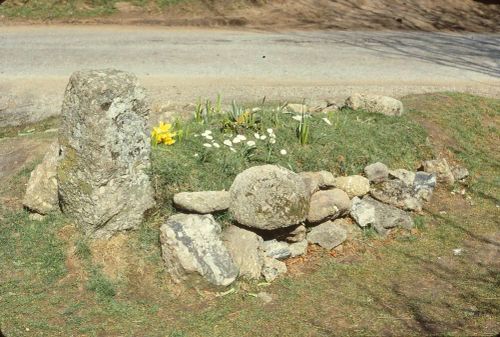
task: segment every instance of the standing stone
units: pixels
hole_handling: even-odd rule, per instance
[[[388,168],[385,164],[378,162],[373,164],[372,164],[365,167],[364,170],[365,174],[369,181],[376,183],[382,182],[386,180],[387,180],[389,172]]]
[[[449,185],[453,185],[455,181],[455,178],[449,165],[445,158],[438,159],[425,161],[424,161],[422,165],[425,172],[435,174],[438,182],[443,183]]]
[[[370,189],[370,184],[368,179],[359,175],[352,175],[354,176],[340,177],[335,178],[335,187],[339,188],[344,191],[348,194],[349,198],[352,198],[356,196],[362,196],[368,193]]]
[[[238,269],[220,238],[221,228],[212,215],[181,214],[177,214],[170,217],[160,228],[160,239],[162,251],[162,255],[167,270],[177,283],[185,279],[189,273],[198,273],[210,283],[215,285],[226,286],[232,283],[238,275]]]
[[[240,273],[240,276],[250,279],[257,279],[260,277],[263,263],[264,254],[261,247],[263,240],[260,236],[250,231],[234,226],[229,226],[223,233],[223,240],[226,247],[234,262],[239,269]]]
[[[401,116],[404,111],[402,102],[396,99],[390,97],[384,96],[375,95],[367,94],[360,94],[356,93],[346,99],[345,106],[353,110],[364,110],[371,113],[380,113],[389,116]]]
[[[88,236],[108,238],[118,231],[134,229],[142,222],[144,212],[154,206],[153,190],[146,172],[150,166],[150,140],[146,127],[149,111],[144,90],[138,86],[135,76],[118,70],[92,70],[75,72],[71,77],[65,93],[62,110],[62,124],[59,130],[60,160],[57,173],[62,210],[73,219]]]
[[[203,191],[199,192],[183,192],[175,194],[173,198],[174,204],[178,209],[201,214],[206,214],[226,210],[229,206],[229,192],[225,191]]]
[[[336,188],[336,189],[320,191],[313,194],[311,198],[309,212],[307,218],[308,222],[313,223],[321,222],[323,220],[337,217],[349,211],[351,206],[351,203],[347,193],[340,189]]]
[[[308,212],[310,195],[301,177],[297,174],[284,168],[273,165],[254,166],[237,175],[230,189],[230,212],[238,223],[248,227],[270,230],[287,227],[298,224],[304,221]]]
[[[334,222],[328,221],[311,229],[307,236],[307,240],[311,243],[317,244],[326,249],[330,250],[338,246],[344,242],[347,238],[347,233],[345,229],[341,226]]]
[[[59,146],[57,142],[53,142],[50,146],[48,151],[44,157],[42,163],[37,166],[31,173],[28,183],[26,193],[23,200],[23,205],[31,211],[44,215],[59,208],[58,201],[57,167],[59,155]]]
[[[413,186],[415,196],[421,200],[430,201],[432,195],[437,182],[435,174],[419,171],[415,175]]]

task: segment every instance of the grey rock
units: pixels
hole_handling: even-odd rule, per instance
[[[398,179],[402,181],[408,186],[413,186],[415,177],[415,172],[410,171],[403,169],[398,169],[394,170],[390,170],[389,173],[389,177]]]
[[[268,257],[265,257],[262,271],[262,275],[265,279],[267,282],[271,282],[281,275],[286,273],[287,271],[287,267],[285,263],[276,259]]]
[[[368,193],[370,189],[370,184],[368,179],[359,175],[352,175],[354,176],[340,177],[335,178],[334,186],[339,188],[346,192],[350,198],[357,196],[362,196]]]
[[[336,188],[331,190],[318,191],[312,195],[310,203],[309,212],[307,218],[308,222],[313,223],[321,222],[323,220],[337,217],[349,211],[351,206],[351,202],[347,193],[340,189]]]
[[[298,224],[304,221],[308,212],[310,196],[302,179],[298,174],[281,167],[273,165],[254,166],[237,175],[230,189],[230,196],[231,200],[229,211],[237,222],[248,227],[270,230],[287,227]]]
[[[226,286],[232,283],[238,275],[238,268],[233,261],[230,254],[220,238],[221,228],[211,215],[181,214],[177,214],[168,218],[166,222],[160,227],[160,239],[163,259],[167,270],[174,280],[178,282],[185,280],[190,273],[198,273],[206,280],[213,285]]]
[[[423,172],[421,171],[416,173],[413,186],[414,192],[416,197],[420,200],[430,201],[433,191],[436,186],[437,180],[435,174]]]
[[[144,213],[154,205],[153,192],[147,172],[150,166],[150,137],[146,127],[149,110],[144,90],[138,86],[135,76],[125,72],[114,70],[92,70],[75,72],[71,77],[65,93],[62,110],[62,124],[59,130],[60,158],[57,175],[62,209],[87,235],[100,238],[108,238],[118,231],[134,229],[142,222]]]
[[[59,209],[58,187],[57,176],[57,168],[59,156],[59,146],[57,142],[53,142],[50,146],[48,151],[41,162],[31,173],[26,192],[23,201],[23,205],[32,211],[43,215]]]
[[[333,187],[335,178],[331,172],[323,171],[317,172],[300,172],[299,174],[303,179],[305,184],[311,195],[319,190]]]
[[[407,229],[411,229],[413,226],[413,222],[409,214],[397,208],[380,202],[368,196],[366,196],[362,199],[354,198],[351,213],[352,218],[357,222],[359,226],[364,227],[372,226],[380,235],[386,235],[389,229],[396,227]]]
[[[433,160],[424,161],[422,165],[425,172],[430,173],[435,173],[438,183],[443,183],[449,185],[453,185],[455,181],[455,178],[447,161],[445,158],[442,158]]]
[[[288,243],[284,242],[278,241],[275,239],[272,240],[264,241],[262,245],[262,248],[266,256],[280,260],[285,259],[291,256],[291,253],[290,248]]]
[[[263,240],[260,236],[250,231],[234,226],[229,226],[223,233],[223,241],[233,261],[239,269],[240,276],[250,279],[257,279],[260,277],[263,264],[264,255],[261,247]]]
[[[185,211],[203,214],[206,214],[225,210],[229,208],[230,199],[229,192],[225,191],[204,191],[200,192],[183,192],[175,194],[173,198],[174,204],[177,208]]]
[[[354,110],[364,110],[368,112],[375,113],[380,113],[389,116],[400,116],[403,114],[404,110],[402,102],[396,99],[390,97],[384,96],[375,95],[367,94],[362,94],[356,93],[346,99],[345,106]]]
[[[294,257],[304,255],[307,253],[308,243],[307,239],[299,242],[297,242],[289,245],[289,249],[291,253],[291,257]]]
[[[334,248],[338,246],[344,242],[347,238],[347,233],[345,229],[336,223],[329,221],[310,229],[312,230],[307,234],[307,240],[311,243],[317,244],[324,248],[329,250]]]
[[[293,243],[303,241],[306,237],[307,228],[303,225],[300,225],[298,226],[286,236],[285,240],[288,242],[292,242]]]
[[[266,304],[268,304],[272,302],[273,300],[273,295],[266,292],[260,292],[255,296],[264,302]]]
[[[359,239],[362,237],[362,233],[363,233],[359,226],[356,224],[351,220],[347,218],[338,218],[340,219],[335,219],[333,222],[335,225],[344,229],[347,235],[347,240]]]
[[[367,166],[364,168],[364,172],[366,176],[370,182],[378,183],[387,180],[389,172],[388,168],[385,164],[378,162],[377,163],[371,164]]]
[[[37,213],[30,213],[28,217],[29,217],[30,220],[35,221],[43,221],[46,217],[46,215],[44,215]]]
[[[420,199],[416,197],[414,191],[413,187],[406,185],[403,181],[399,180],[389,180],[376,185],[371,189],[370,194],[372,197],[384,203],[392,205],[402,209],[409,210],[418,211],[418,212],[422,210],[422,203]]]
[[[452,170],[453,175],[456,181],[460,181],[465,179],[469,176],[469,172],[467,168],[460,166],[454,166]]]

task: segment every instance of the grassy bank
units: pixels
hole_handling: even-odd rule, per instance
[[[498,295],[500,283],[498,243],[499,193],[500,101],[460,94],[435,94],[405,97],[408,114],[400,119],[349,111],[309,118],[309,138],[302,145],[296,132],[300,122],[266,106],[251,118],[232,119],[229,115],[209,115],[204,121],[178,122],[173,127],[184,136],[171,146],[156,146],[153,155],[153,175],[163,207],[139,230],[98,245],[82,238],[69,219],[54,214],[41,222],[30,221],[26,213],[15,209],[3,210],[0,219],[0,323],[5,336],[267,336],[480,335],[495,335],[499,330],[500,305]],[[175,191],[228,187],[234,175],[245,167],[270,162],[298,170],[328,169],[338,174],[358,173],[366,163],[381,160],[394,167],[414,168],[420,160],[438,153],[469,168],[471,175],[463,196],[458,185],[453,189],[439,189],[421,217],[416,217],[417,227],[412,233],[384,240],[368,237],[333,254],[320,250],[313,251],[305,260],[289,264],[290,274],[271,285],[242,282],[236,284],[234,293],[220,297],[202,288],[174,286],[164,273],[159,255],[157,228],[163,215],[170,213],[169,199]],[[252,295],[264,290],[275,297],[268,306]],[[264,136],[271,127],[276,135],[276,143],[270,144],[268,138],[255,140],[254,132]],[[238,133],[248,138],[233,145],[234,153],[222,140],[234,139]],[[18,187],[27,181],[29,170],[23,170],[14,178]],[[4,191],[3,197],[20,198],[22,192],[21,188]],[[454,255],[453,249],[463,248],[461,255]],[[209,129],[213,139],[202,136]],[[256,141],[253,151],[247,141]]]

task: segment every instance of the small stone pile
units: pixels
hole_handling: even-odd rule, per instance
[[[169,217],[161,227],[160,238],[164,260],[168,270],[175,280],[182,281],[192,273],[198,273],[212,284],[226,286],[235,281],[238,276],[250,279],[264,278],[268,283],[287,272],[286,259],[306,254],[309,244],[316,244],[329,250],[339,246],[346,241],[361,237],[362,228],[373,228],[379,235],[386,236],[393,228],[412,229],[413,223],[410,212],[420,212],[424,202],[429,201],[437,182],[451,184],[457,179],[464,179],[469,173],[463,169],[451,169],[445,159],[425,161],[420,171],[414,172],[401,169],[391,170],[382,163],[369,164],[364,170],[364,176],[334,177],[332,173],[324,171],[295,173],[279,166],[269,165],[251,167],[236,177],[229,191],[182,192],[175,195],[173,200],[176,208],[183,212]],[[233,224],[223,230],[211,213],[223,212],[227,210],[235,220]]]

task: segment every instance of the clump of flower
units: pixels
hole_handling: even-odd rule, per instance
[[[172,127],[172,125],[168,123],[160,122],[158,126],[153,128],[151,135],[153,141],[156,145],[159,144],[164,143],[162,144],[170,145],[174,144],[176,140],[174,138],[176,135],[176,133],[171,131]]]

